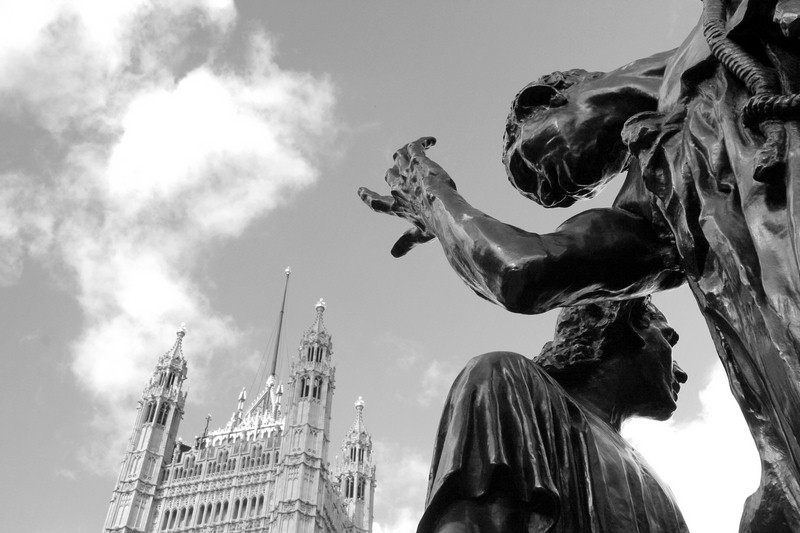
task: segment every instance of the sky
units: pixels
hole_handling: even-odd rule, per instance
[[[411,533],[422,510],[434,432],[448,387],[467,359],[492,350],[512,350],[532,357],[552,335],[556,314],[516,316],[477,298],[450,270],[435,240],[396,260],[388,252],[405,228],[403,221],[371,213],[355,195],[359,185],[383,192],[383,175],[396,148],[423,135],[438,137],[430,156],[447,169],[466,198],[490,215],[530,231],[547,232],[583,209],[611,204],[617,185],[568,209],[546,210],[522,197],[508,184],[500,159],[503,128],[511,100],[526,83],[557,69],[609,70],[641,57],[678,46],[698,19],[701,3],[694,0],[527,1],[277,2],[213,0],[31,0],[25,3],[3,0],[0,27],[0,372],[2,376],[0,422],[8,435],[0,443],[0,512],[4,531],[79,533],[100,531],[135,414],[136,402],[159,356],[172,345],[176,328],[186,322],[184,351],[189,363],[188,401],[180,435],[187,441],[203,431],[207,412],[213,429],[228,421],[242,387],[257,388],[254,377],[275,333],[286,265],[292,268],[279,372],[282,376],[320,297],[328,303],[324,321],[333,337],[336,380],[331,437],[333,455],[354,418],[353,401],[364,396],[366,425],[374,438],[378,480],[374,532]],[[758,486],[758,459],[692,295],[684,287],[654,297],[681,336],[674,355],[690,376],[672,421],[631,421],[622,431],[672,488],[693,533],[736,532],[744,498]]]

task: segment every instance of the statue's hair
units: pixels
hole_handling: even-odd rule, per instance
[[[546,85],[550,86],[560,91],[565,90],[574,85],[588,76],[595,76],[601,74],[594,72],[590,73],[583,69],[572,69],[565,71],[556,71],[546,75],[542,76],[534,82],[535,84]]]
[[[537,158],[522,163],[519,155],[508,151],[513,139],[520,131],[518,110],[524,109],[531,121],[547,120],[548,111],[568,104],[581,82],[603,76],[603,72],[591,72],[581,69],[551,72],[526,86],[517,95],[513,101],[507,122],[504,144],[506,151],[504,160],[509,181],[521,194],[545,207],[566,207],[581,199],[592,197],[607,182],[621,171],[628,159],[627,150],[620,151],[622,144],[619,132],[625,120],[615,123],[609,122],[609,117],[585,117],[579,121],[584,128],[592,128],[596,134],[591,142],[579,137],[572,138],[574,124],[566,124],[562,127],[549,128],[541,135],[552,135],[552,139],[538,147],[541,151]]]
[[[663,316],[647,297],[620,301],[607,301],[602,303],[564,308],[559,315],[553,340],[545,344],[541,352],[534,360],[538,364],[553,377],[561,381],[571,381],[583,378],[604,359],[624,352],[631,348],[640,347],[644,341],[635,331],[634,327],[645,327],[654,317]]]

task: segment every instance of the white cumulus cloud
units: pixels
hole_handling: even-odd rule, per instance
[[[378,483],[375,494],[375,515],[373,529],[374,533],[410,533],[415,531],[424,508],[430,460],[429,455],[424,454],[418,450],[393,443],[374,441],[374,454],[376,459]]]
[[[745,498],[755,491],[759,485],[760,465],[756,449],[740,411],[730,391],[726,377],[721,367],[716,367],[709,383],[700,395],[702,410],[698,418],[684,425],[640,419],[629,422],[623,429],[623,434],[647,460],[661,478],[671,487],[691,531],[695,533],[735,533],[738,529]]]
[[[236,346],[241,337],[229,318],[216,313],[196,278],[198,257],[223,240],[233,238],[319,176],[311,152],[332,130],[333,87],[325,78],[280,68],[267,34],[248,34],[241,50],[230,48],[236,13],[232,0],[122,0],[108,3],[88,0],[37,0],[21,9],[19,3],[3,2],[5,14],[21,12],[0,21],[0,126],[8,139],[20,138],[19,147],[0,169],[0,287],[17,281],[26,260],[44,261],[67,280],[61,285],[72,290],[82,309],[85,327],[72,346],[73,374],[96,401],[96,428],[115,427],[109,438],[124,439],[129,429],[131,400],[139,393],[158,355],[172,344],[175,325],[188,322],[194,387],[213,353]],[[106,444],[109,461],[117,461],[119,449]],[[97,450],[88,450],[90,462],[98,462]]]

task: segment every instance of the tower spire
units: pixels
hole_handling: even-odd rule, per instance
[[[354,404],[356,415],[353,425],[343,441],[341,458],[338,463],[334,476],[344,499],[346,511],[354,526],[354,533],[371,533],[374,502],[374,490],[376,486],[376,471],[372,456],[372,438],[364,426],[363,413],[365,402],[361,396]]]
[[[291,271],[290,267],[286,267],[285,272],[286,278],[281,308],[279,318],[277,333],[277,337],[274,350],[270,373],[270,377],[275,378],[281,336],[281,332],[285,308],[286,299]]]
[[[183,323],[176,333],[177,338],[171,348],[160,356],[153,374],[143,391],[133,429],[110,505],[104,528],[104,533],[128,533],[145,531],[157,511],[153,485],[174,456],[176,451],[180,452],[184,447],[177,436],[187,396],[182,386],[187,376],[187,363],[182,351],[182,341],[187,332]]]

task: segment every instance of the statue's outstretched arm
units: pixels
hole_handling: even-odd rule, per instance
[[[682,276],[675,266],[674,246],[668,239],[660,238],[649,220],[618,208],[588,210],[566,221],[552,234],[537,235],[501,222],[472,207],[456,190],[455,184],[441,167],[426,156],[425,150],[435,142],[432,138],[423,138],[404,147],[395,153],[395,164],[385,175],[393,196],[382,196],[363,188],[358,191],[362,199],[374,210],[399,216],[410,221],[415,227],[404,234],[392,250],[393,256],[403,255],[418,243],[438,238],[451,265],[465,282],[479,295],[514,312],[534,314],[558,307],[609,298],[625,298],[681,284]]]

